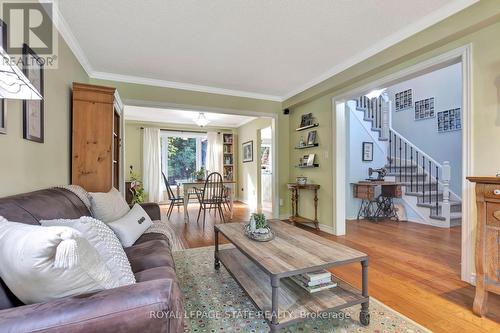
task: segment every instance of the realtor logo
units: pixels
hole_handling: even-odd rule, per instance
[[[56,64],[57,55],[57,32],[53,25],[53,2],[41,1],[41,2],[31,0],[29,1],[4,1],[2,4],[2,19],[5,23],[7,27],[7,35],[6,52],[12,57],[11,61],[16,61],[16,59],[20,59],[23,51],[23,44],[28,45],[44,62],[46,68],[54,68]]]

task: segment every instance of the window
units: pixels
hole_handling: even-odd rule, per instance
[[[194,172],[206,166],[207,135],[203,133],[199,133],[163,132],[161,138],[161,168],[171,185],[175,184],[176,182],[190,180]]]

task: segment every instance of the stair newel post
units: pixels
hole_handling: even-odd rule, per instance
[[[443,161],[442,173],[443,195],[442,211],[442,215],[446,220],[449,225],[450,223],[450,217],[451,213],[450,206],[450,195],[449,186],[451,178],[451,167],[449,161],[445,161],[444,163]]]
[[[389,138],[391,133],[390,128],[389,120],[390,114],[390,102],[387,102],[382,99],[381,100],[381,128],[382,138],[386,140]]]

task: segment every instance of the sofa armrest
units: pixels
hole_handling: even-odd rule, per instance
[[[140,203],[141,206],[146,212],[152,220],[161,220],[161,214],[159,205],[156,203]]]
[[[183,332],[183,310],[181,295],[178,285],[172,279],[159,279],[102,291],[95,293],[59,299],[43,303],[35,304],[0,310],[0,332],[52,332],[91,333],[142,332],[168,332],[172,333]]]

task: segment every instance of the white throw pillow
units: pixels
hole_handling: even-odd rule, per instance
[[[91,210],[94,218],[107,223],[108,222],[114,221],[124,216],[130,209],[128,205],[120,192],[113,187],[108,193],[100,192],[89,192],[90,199],[91,203]]]
[[[63,297],[98,291],[119,286],[119,281],[115,279],[98,253],[77,230],[67,227],[47,227],[10,222],[0,216],[0,276],[12,292],[22,301],[26,304],[43,302]]]
[[[132,246],[139,237],[152,225],[152,221],[148,215],[144,210],[139,204],[135,204],[131,210],[127,214],[121,218],[113,222],[109,222],[108,225],[115,233],[118,237],[121,243],[124,247],[128,247]]]
[[[136,281],[129,262],[121,244],[119,240],[112,230],[107,225],[100,221],[91,217],[85,216],[78,219],[67,219],[45,220],[39,222],[44,226],[67,226],[78,230],[89,242],[94,247],[104,260],[114,277],[120,281],[120,285],[129,285],[135,283]]]

